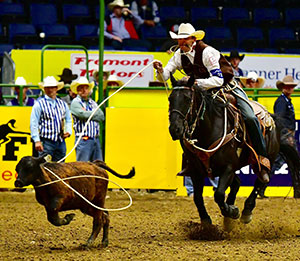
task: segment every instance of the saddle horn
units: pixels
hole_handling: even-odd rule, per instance
[[[194,75],[191,75],[188,80],[187,83],[187,87],[192,87],[194,85],[195,81],[195,79]]]

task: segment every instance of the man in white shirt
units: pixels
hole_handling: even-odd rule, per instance
[[[248,98],[246,94],[233,79],[234,79],[233,71],[231,66],[224,56],[217,50],[212,47],[205,44],[202,40],[204,38],[205,32],[200,30],[196,31],[192,25],[188,23],[182,23],[179,27],[178,34],[170,31],[171,38],[178,40],[179,49],[175,52],[173,57],[169,61],[164,69],[160,61],[153,64],[157,74],[157,79],[161,81],[166,80],[170,77],[170,73],[173,73],[177,70],[182,70],[189,76],[193,76],[195,79],[195,84],[202,89],[207,90],[224,86],[229,84],[236,88],[231,92],[237,98],[237,105],[241,112],[249,133],[253,146],[259,157],[260,163],[262,168],[259,177],[266,184],[269,180],[268,174],[270,170],[270,163],[267,157],[266,146],[260,127],[258,120],[254,114],[252,107],[247,102]]]

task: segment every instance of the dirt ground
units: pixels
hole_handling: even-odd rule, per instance
[[[109,244],[108,248],[102,248],[100,244],[102,235],[98,237],[95,246],[90,249],[85,249],[81,247],[90,235],[92,228],[92,218],[75,210],[76,215],[71,224],[61,227],[55,227],[48,222],[44,208],[36,202],[34,192],[28,190],[24,193],[12,192],[0,192],[0,260],[7,260],[300,260],[300,201],[292,198],[273,198],[258,200],[252,223],[245,225],[236,220],[234,229],[229,233],[223,231],[223,219],[218,208],[212,198],[205,198],[206,205],[214,224],[209,231],[203,231],[199,233],[200,221],[195,207],[192,198],[176,197],[175,192],[162,192],[148,193],[144,191],[129,191],[133,199],[133,204],[129,209],[118,212],[110,212],[110,225]],[[108,192],[109,197],[106,202],[106,207],[113,208],[122,207],[128,204],[127,196],[123,192],[117,191]],[[237,198],[237,205],[241,211],[245,198]]]

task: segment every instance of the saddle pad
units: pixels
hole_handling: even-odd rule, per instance
[[[275,128],[275,123],[272,117],[268,111],[264,106],[257,102],[252,100],[249,100],[249,102],[253,109],[255,114],[263,125],[267,128],[272,129],[274,126]]]

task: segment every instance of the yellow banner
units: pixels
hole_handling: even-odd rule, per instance
[[[1,117],[0,124],[0,188],[14,188],[14,182],[17,176],[15,168],[20,159],[25,156],[33,156],[33,149],[34,145],[31,139],[30,132],[30,116],[32,107],[17,107],[11,106],[4,107],[4,106],[0,108],[0,113]],[[74,133],[70,138],[66,139],[67,151],[69,151],[73,148],[74,144]],[[73,152],[66,161],[76,161],[75,152]]]

